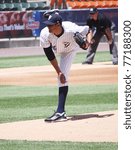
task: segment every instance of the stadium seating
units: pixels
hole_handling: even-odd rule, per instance
[[[108,7],[118,7],[118,1],[114,0],[112,1],[107,1],[111,3],[108,3]],[[107,5],[107,4],[106,3],[106,5]]]
[[[21,5],[22,5],[22,9],[25,10],[29,9],[30,5],[29,3],[22,2]]]
[[[50,6],[47,6],[45,3],[41,2],[37,2],[38,6],[36,9],[37,10],[44,10],[49,9]]]
[[[18,9],[16,8],[15,8],[13,3],[5,3],[6,7],[5,11],[16,11]]]
[[[35,2],[30,2],[28,8],[25,9],[28,10],[36,10],[36,9],[38,6],[39,5]]]
[[[71,9],[84,8],[88,8],[92,6],[93,8],[95,6],[93,1],[86,1],[82,0],[84,1],[78,0],[67,0],[67,3],[68,7],[73,8]]]
[[[20,0],[13,0],[13,3],[20,3],[22,1]]]
[[[24,10],[23,11],[27,10],[25,11],[30,10],[43,10],[50,9],[50,6],[47,6],[46,2],[39,2],[41,1],[33,2],[29,2],[26,0],[1,0],[0,3],[0,11],[17,11],[15,10],[20,11]]]
[[[4,3],[12,3],[12,0],[4,0]]]
[[[14,4],[15,3],[27,3],[27,0],[12,0]]]
[[[87,4],[90,6],[87,8],[97,7],[97,1],[92,0],[90,1],[86,2],[90,4]]]
[[[21,3],[14,3],[14,6],[18,11],[22,11],[23,10],[22,5]]]
[[[73,6],[74,9],[79,8],[83,8],[84,3],[83,5],[82,1],[77,0],[75,1],[74,2],[74,8]]]
[[[78,9],[83,8],[88,8],[95,7],[99,8],[114,7],[118,7],[118,0],[66,0],[67,6],[69,8],[76,9],[80,8]]]
[[[61,0],[50,0],[50,5],[48,5],[44,2],[42,0],[42,2],[37,0],[37,2],[31,2],[27,0],[1,0],[0,3],[0,11],[14,11],[19,10],[17,11],[32,10],[46,10],[51,8],[52,9],[57,7],[58,8],[62,8],[63,2],[65,1]],[[114,7],[118,7],[118,0],[66,0],[66,8],[75,9],[82,9],[94,7],[101,8],[107,8]]]
[[[0,11],[16,11],[18,9],[14,7],[14,4],[10,3],[3,3],[5,4],[0,4]]]
[[[82,1],[83,5],[82,8],[86,9],[84,8],[90,8],[91,7],[91,3],[88,3],[88,0],[84,0]]]
[[[96,1],[96,8],[105,8],[106,6],[106,2],[104,1]]]
[[[21,3],[27,3],[27,0],[20,0]]]
[[[4,4],[0,4],[0,11],[5,11],[6,7],[6,5]]]
[[[1,4],[5,3],[5,0],[1,0],[0,3]]]

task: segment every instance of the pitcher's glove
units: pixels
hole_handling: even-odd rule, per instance
[[[74,34],[74,38],[76,42],[80,47],[81,48],[84,50],[86,50],[88,47],[88,43],[86,39],[81,33],[77,32]]]

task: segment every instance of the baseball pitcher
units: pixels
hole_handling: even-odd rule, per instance
[[[48,17],[47,21],[45,21],[45,23],[46,27],[41,31],[40,38],[40,43],[43,48],[46,55],[46,56],[56,71],[58,76],[58,86],[59,90],[58,97],[58,106],[56,112],[50,117],[45,119],[45,121],[50,122],[66,120],[67,119],[65,109],[65,104],[68,91],[68,78],[72,62],[76,54],[76,53],[80,48],[87,49],[89,45],[89,43],[86,36],[89,34],[89,27],[87,26],[79,26],[74,23],[67,21],[62,21],[62,17],[60,16],[58,12],[56,13],[51,13],[51,15],[47,15]],[[58,64],[56,57],[55,58],[55,53],[59,54],[60,56],[60,61]]]

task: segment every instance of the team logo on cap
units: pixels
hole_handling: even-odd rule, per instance
[[[49,21],[52,17],[52,16],[51,14],[48,18]]]

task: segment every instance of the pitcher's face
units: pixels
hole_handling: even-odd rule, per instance
[[[61,32],[61,28],[62,28],[60,24],[59,23],[52,25],[48,25],[49,32],[55,34],[55,35],[59,35]]]
[[[57,28],[56,24],[52,25],[49,25],[48,28],[50,33],[55,33],[55,31]]]

